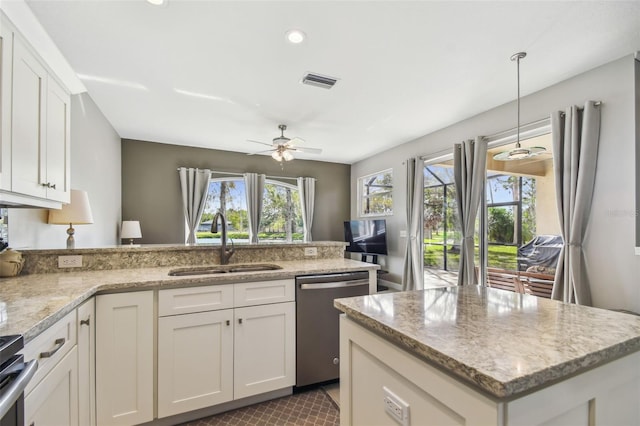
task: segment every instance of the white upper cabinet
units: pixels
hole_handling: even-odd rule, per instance
[[[1,81],[2,135],[1,133],[2,156],[0,178],[0,201],[6,204],[27,205],[37,207],[59,208],[62,203],[69,203],[70,196],[70,95],[56,80],[45,64],[2,14],[1,36],[2,54]]]

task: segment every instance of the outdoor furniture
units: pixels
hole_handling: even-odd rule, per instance
[[[540,297],[551,298],[551,296],[554,280],[554,276],[550,274],[531,272],[522,272],[498,268],[487,268],[487,275],[486,286],[501,289],[518,293],[529,294]]]

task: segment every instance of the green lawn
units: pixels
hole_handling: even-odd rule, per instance
[[[488,265],[492,267],[515,270],[517,269],[517,246],[493,245],[489,245],[488,252]],[[424,267],[444,269],[444,252],[442,242],[442,238],[438,239],[425,239],[424,252]],[[446,246],[447,252],[447,270],[457,270],[459,265],[459,250],[451,244]],[[476,244],[476,257],[478,248]]]

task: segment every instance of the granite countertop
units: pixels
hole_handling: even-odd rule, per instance
[[[288,261],[267,262],[279,265],[283,269],[253,272],[243,272],[228,274],[175,277],[167,275],[171,269],[181,269],[185,267],[168,267],[91,271],[25,275],[17,277],[0,279],[0,335],[23,334],[26,343],[32,339],[96,293],[179,287],[213,284],[224,284],[236,282],[268,280],[292,278],[298,275],[352,271],[375,270],[380,266],[342,258]]]
[[[625,355],[640,350],[640,316],[564,303],[528,295],[522,295],[501,290],[474,286],[464,286],[338,299],[333,303],[350,318],[427,362],[443,369],[494,397],[501,399],[511,399],[524,392],[535,389]]]

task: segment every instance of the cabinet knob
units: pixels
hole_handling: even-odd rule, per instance
[[[49,184],[49,186],[47,187],[54,189],[56,189],[56,184]]]
[[[80,326],[85,325],[89,326],[90,324],[90,317],[89,317],[85,320],[80,320]]]

